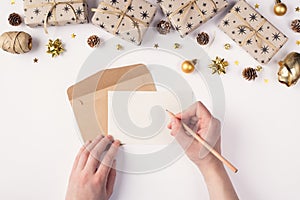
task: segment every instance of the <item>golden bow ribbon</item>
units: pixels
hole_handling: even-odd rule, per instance
[[[143,21],[133,17],[127,14],[127,11],[132,2],[132,0],[129,0],[129,1],[125,8],[125,11],[120,10],[117,8],[116,8],[105,2],[100,2],[100,5],[102,5],[106,7],[108,7],[113,10],[103,10],[94,8],[90,9],[94,12],[98,12],[103,14],[107,14],[120,15],[119,20],[116,26],[115,27],[113,34],[116,35],[117,33],[117,31],[121,24],[124,18],[126,17],[130,19],[134,25],[135,29],[136,27],[138,31],[138,41],[141,41],[141,30],[139,26],[139,23],[144,24],[142,25],[147,26],[147,23]]]
[[[255,40],[260,48],[262,47],[262,42],[264,42],[266,43],[274,49],[276,49],[276,46],[274,45],[269,41],[262,35],[259,32],[260,28],[268,21],[265,19],[263,19],[261,23],[257,26],[259,28],[254,28],[242,17],[238,14],[234,12],[234,16],[235,14],[244,24],[236,26],[237,27],[244,27],[250,30],[251,33],[244,39],[240,45],[240,46],[244,46],[248,40],[254,36],[255,36]]]
[[[73,0],[69,2],[56,2],[56,0],[51,0],[51,2],[48,0],[48,2],[44,3],[29,5],[25,6],[25,8],[31,8],[40,7],[48,5],[52,5],[50,9],[45,16],[44,23],[44,30],[47,35],[48,33],[47,27],[49,19],[51,13],[54,12],[53,14],[54,18],[54,22],[57,24],[58,23],[56,19],[56,15],[55,10],[56,12],[56,6],[62,4],[68,5],[71,9],[72,10],[76,21],[78,20],[78,17],[74,8],[72,4],[75,3],[84,3],[85,0]]]
[[[197,3],[198,0],[192,0],[190,1],[189,1],[184,4],[174,11],[168,16],[169,19],[180,12],[182,9],[183,11],[183,18],[184,20],[187,14],[189,9],[185,9],[191,7],[194,5],[199,14],[204,21],[206,18],[204,14],[203,14],[201,9],[199,7]],[[212,2],[213,8],[217,10],[217,7],[214,1],[212,0],[210,0],[211,4]]]

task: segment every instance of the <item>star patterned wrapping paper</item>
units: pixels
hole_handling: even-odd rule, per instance
[[[169,19],[175,29],[179,32],[181,37],[184,37],[197,28],[202,24],[213,17],[219,12],[227,6],[227,0],[157,0],[157,2],[160,6],[165,14]]]
[[[127,41],[133,42],[134,44],[139,45],[141,44],[143,36],[145,33],[155,15],[157,8],[153,5],[143,0],[105,0],[99,3],[98,9],[91,9],[95,13],[92,19],[92,23],[97,26]]]
[[[53,26],[57,25],[76,24],[82,24],[88,22],[88,8],[87,4],[85,0],[24,0],[25,24],[31,27],[43,26],[46,28],[48,25]]]
[[[219,25],[219,28],[222,30],[231,38],[245,50],[255,59],[259,62],[263,64],[267,64],[272,58],[283,46],[287,42],[288,38],[280,31],[276,28],[267,20],[260,14],[248,4],[242,0],[237,2],[227,15],[223,19]]]

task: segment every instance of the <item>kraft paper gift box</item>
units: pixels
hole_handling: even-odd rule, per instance
[[[287,42],[288,38],[279,30],[260,14],[248,4],[243,0],[237,2],[227,15],[223,19],[219,25],[219,28],[222,30],[231,38],[245,50],[255,59],[259,62],[263,64],[267,64],[272,58],[283,46]]]
[[[47,25],[53,26],[57,26],[69,24],[82,24],[88,22],[88,8],[87,4],[85,0],[24,0],[24,5],[25,19],[24,17],[25,24],[31,27],[44,26],[46,33],[47,31]]]
[[[175,0],[177,1],[171,0],[158,0],[157,3],[159,4],[163,11],[170,21],[175,29],[179,32],[181,37],[184,37],[197,28],[202,24],[213,17],[219,12],[227,6],[227,0]]]
[[[108,91],[156,91],[156,87],[151,74],[147,67],[142,64],[137,64],[128,66],[103,70],[83,80],[68,88],[67,94],[70,102],[82,137],[84,141],[92,140],[99,134],[108,135]]]
[[[152,20],[155,15],[157,8],[153,5],[143,0],[119,0],[117,1],[105,0],[100,2],[97,9],[91,9],[95,13],[92,19],[92,23],[97,26],[101,28],[114,35],[121,37],[121,38],[139,45],[141,44],[143,36]]]

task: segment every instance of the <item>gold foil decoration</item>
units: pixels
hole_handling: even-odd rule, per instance
[[[209,66],[209,68],[213,69],[212,70],[212,74],[218,73],[219,75],[222,74],[226,74],[226,67],[228,67],[229,63],[223,59],[219,57],[216,57],[214,61],[213,59],[212,62]]]
[[[292,52],[288,54],[284,60],[279,62],[280,67],[278,73],[278,80],[279,82],[284,84],[289,87],[295,84],[297,84],[296,83],[300,77],[300,54],[296,52]]]
[[[64,50],[62,43],[60,39],[57,39],[53,41],[50,38],[49,41],[47,45],[48,50],[47,51],[48,54],[52,54],[52,57],[54,57],[58,56],[65,51]]]

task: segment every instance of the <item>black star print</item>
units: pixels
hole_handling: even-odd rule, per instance
[[[108,10],[108,9],[109,8],[105,7],[100,8],[105,11]]]
[[[33,11],[34,14],[39,15],[41,11],[37,8],[36,7]]]
[[[265,54],[269,53],[269,47],[264,45],[261,49],[261,54]]]
[[[70,9],[68,5],[67,5],[63,8],[63,12],[64,10],[67,14],[68,13]]]
[[[252,41],[253,40],[249,39],[246,41],[246,45],[252,45]]]
[[[181,8],[178,12],[180,15],[184,13],[184,10],[182,9]]]
[[[204,16],[205,15],[207,14],[207,10],[201,10],[201,12]]]
[[[82,8],[78,7],[76,10],[76,14],[79,18],[83,13],[84,12]]]
[[[229,26],[229,20],[227,19],[223,21],[223,25],[224,27]]]
[[[102,22],[99,26],[102,28],[105,28],[105,24],[103,23]]]
[[[143,11],[139,14],[141,14],[141,18],[144,19],[145,19],[149,18],[149,14],[148,11]]]
[[[240,7],[238,6],[234,8],[235,12],[240,13],[241,11]]]
[[[116,35],[119,35],[120,33],[119,29],[118,31],[115,32]]]
[[[168,17],[173,13],[171,11],[167,11],[166,14],[167,18]]]
[[[177,31],[181,30],[181,26],[177,25],[175,27],[176,32]]]
[[[263,32],[263,26],[261,26],[258,30],[259,32]]]
[[[272,33],[272,36],[273,40],[272,38],[273,42],[275,39],[275,41],[280,40],[278,41],[282,40],[280,38],[280,33]]]
[[[250,16],[249,19],[250,17],[250,22],[258,21],[257,20],[257,13],[253,13],[248,15]]]
[[[239,26],[238,29],[238,34],[241,35],[246,34],[246,28],[243,26]]]
[[[186,28],[191,30],[193,28],[193,24],[191,23],[187,23]]]
[[[134,43],[136,42],[136,40],[133,36],[131,39],[130,37],[130,41]]]
[[[134,9],[132,5],[129,5],[127,9],[127,11],[131,12],[135,10]]]
[[[119,4],[118,0],[112,0],[110,1],[111,5],[116,5],[118,2]]]
[[[215,13],[213,14],[217,13],[218,9],[216,8],[215,7],[212,11],[212,13]]]
[[[133,21],[132,25],[134,28],[139,27],[139,23],[135,21]]]

